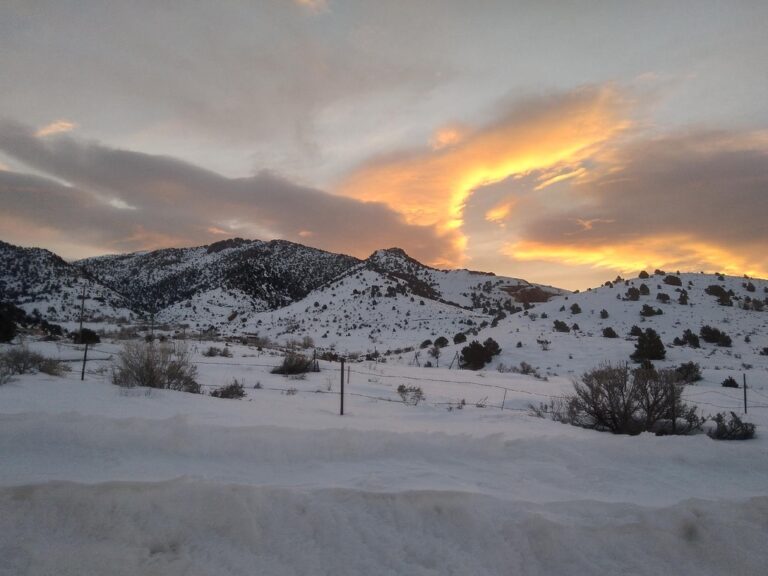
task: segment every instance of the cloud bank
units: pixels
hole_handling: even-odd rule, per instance
[[[364,256],[382,246],[405,245],[418,257],[428,261],[451,258],[450,247],[434,227],[408,224],[403,217],[383,204],[336,196],[313,188],[298,185],[266,171],[252,177],[231,179],[170,157],[121,150],[63,135],[36,136],[32,128],[8,121],[0,125],[0,151],[29,167],[34,173],[0,171],[0,201],[3,206],[0,227],[21,243],[35,244],[41,238],[57,239],[70,247],[70,256],[109,251],[127,251],[206,243],[227,236],[279,238],[311,244],[324,249]]]

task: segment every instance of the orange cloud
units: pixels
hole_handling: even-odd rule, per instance
[[[430,141],[430,144],[433,150],[437,150],[458,144],[460,142],[465,138],[465,129],[456,125],[452,125],[443,127],[437,130]]]
[[[485,216],[485,220],[492,223],[502,224],[512,210],[515,204],[515,201],[508,201],[495,206],[486,212]]]
[[[562,96],[520,106],[498,121],[462,136],[438,132],[435,141],[444,145],[377,160],[362,166],[347,178],[338,189],[339,193],[362,200],[382,202],[402,214],[409,224],[434,226],[444,234],[451,233],[459,261],[451,264],[460,264],[468,238],[461,232],[465,202],[473,191],[479,187],[501,181],[511,176],[563,164],[574,164],[587,157],[600,145],[629,127],[630,123],[627,119],[627,103],[614,86],[584,89]]]
[[[614,270],[623,274],[634,273],[644,269],[663,268],[688,271],[697,270],[716,270],[733,275],[747,274],[758,277],[768,277],[768,262],[758,262],[742,253],[709,243],[688,235],[668,235],[666,236],[642,237],[627,241],[587,246],[579,246],[528,241],[522,241],[505,244],[501,252],[515,261],[540,261],[580,267],[587,266],[592,268]]]
[[[35,134],[38,137],[43,137],[56,134],[70,132],[77,126],[76,124],[67,120],[58,120],[39,129]]]

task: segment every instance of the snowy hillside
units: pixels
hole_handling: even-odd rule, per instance
[[[118,293],[93,281],[79,269],[67,263],[50,251],[34,248],[20,248],[0,241],[0,301],[12,302],[32,315],[36,311],[50,322],[71,322],[79,320],[82,294],[85,287],[85,319],[89,322],[114,321],[119,319],[130,320],[134,315],[129,302]]]
[[[153,314],[157,323],[188,327],[198,331],[212,330],[224,335],[257,334],[281,341],[308,336],[318,341],[318,345],[359,352],[414,346],[439,335],[451,336],[518,311],[525,302],[540,302],[565,291],[486,273],[463,270],[439,270],[423,265],[398,248],[378,250],[365,261],[283,241],[264,242],[233,239],[206,246],[91,258],[70,265],[46,251],[32,251],[5,245],[8,262],[19,260],[14,253],[47,255],[45,265],[16,265],[7,267],[5,299],[23,306],[56,306],[59,281],[55,279],[81,276],[84,270],[92,281],[87,291],[87,300],[124,303],[145,319]],[[99,313],[111,320],[126,315],[114,310],[86,306],[97,320]],[[54,316],[59,320],[73,320],[70,295],[62,298],[67,315]],[[26,298],[24,290],[33,292],[34,298]]]
[[[443,336],[451,340],[455,334],[472,330],[481,325],[489,325],[496,319],[521,309],[526,297],[544,299],[563,294],[563,290],[531,284],[523,280],[464,270],[437,270],[424,265],[409,257],[399,248],[378,251],[336,280],[313,291],[301,300],[283,308],[258,314],[240,314],[236,321],[217,324],[223,333],[232,334],[239,330],[268,337],[279,342],[311,337],[317,346],[343,351],[369,353],[417,346],[424,341]],[[184,320],[190,321],[193,315],[187,315]]]
[[[740,378],[741,372],[754,373],[762,380],[768,377],[768,281],[710,274],[657,274],[645,279],[638,278],[621,281],[583,292],[563,295],[501,320],[496,328],[486,327],[474,337],[482,341],[490,336],[499,342],[503,353],[494,359],[493,367],[511,368],[525,361],[542,374],[578,374],[604,361],[628,361],[638,339],[629,333],[634,326],[642,330],[651,328],[659,334],[666,348],[666,359],[658,365],[675,365],[691,361],[699,363],[705,370],[720,371],[720,381],[732,373]],[[700,348],[675,343],[676,338],[682,340],[686,329],[698,336],[705,325],[719,330],[731,338],[731,346],[722,346],[699,339]],[[555,321],[563,322],[569,331],[561,332],[555,329]],[[461,346],[449,346],[443,354],[452,356]],[[613,329],[617,337],[611,338],[602,335],[607,328]],[[636,289],[637,300],[630,300],[627,292]],[[685,294],[686,305],[680,303],[682,290]],[[728,294],[720,305],[718,294]]]
[[[338,276],[358,262],[352,257],[330,253],[289,242],[276,240],[268,242],[233,239],[195,248],[166,249],[149,252],[87,259],[77,263],[102,283],[127,296],[136,307],[149,312],[159,312],[171,306],[190,302],[203,293],[218,289],[230,292],[234,300],[218,299],[219,305],[243,305],[250,309],[273,309],[287,304],[305,295],[311,290]],[[212,313],[205,320],[211,323],[221,321],[221,317]]]

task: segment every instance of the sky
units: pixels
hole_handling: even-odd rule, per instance
[[[231,237],[288,240],[364,258],[378,248],[398,246],[430,266],[483,270],[571,289],[582,289],[647,269],[715,272],[768,278],[768,3],[760,0],[594,1],[337,0],[181,1],[4,0],[0,5],[0,239],[17,245],[45,247],[68,259],[157,248],[201,245]]]

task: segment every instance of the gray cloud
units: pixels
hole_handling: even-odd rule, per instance
[[[603,170],[596,178],[565,185],[566,194],[582,206],[560,214],[535,218],[524,227],[523,234],[531,240],[591,245],[630,239],[641,236],[686,235],[730,248],[768,243],[768,143],[747,135],[724,132],[692,132],[655,139],[638,141],[623,148],[611,160],[610,167],[621,167],[617,172]],[[595,219],[595,225],[590,228],[583,223]]]
[[[31,129],[16,123],[0,123],[0,151],[29,167],[40,175],[0,172],[0,194],[5,216],[12,216],[40,228],[56,230],[70,242],[83,242],[115,251],[123,251],[208,242],[235,235],[280,237],[330,250],[364,256],[382,246],[405,245],[415,256],[429,261],[445,255],[448,244],[430,227],[407,225],[401,216],[382,204],[361,202],[299,185],[265,171],[249,178],[231,179],[172,158],[110,148],[95,142],[84,142],[68,136],[40,138],[34,136]]]

